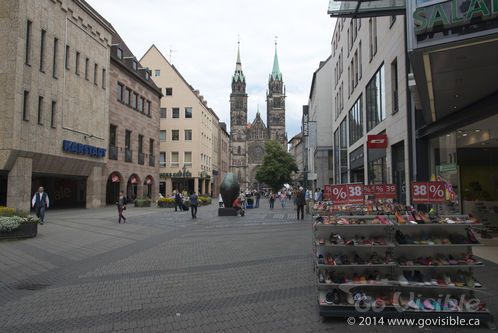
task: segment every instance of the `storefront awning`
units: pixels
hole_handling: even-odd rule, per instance
[[[329,3],[328,14],[332,17],[353,17],[357,18],[366,17],[383,16],[402,15],[406,14],[406,0],[379,0],[369,1],[365,0],[349,1],[340,1],[330,0]]]

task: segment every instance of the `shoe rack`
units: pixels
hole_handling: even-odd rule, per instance
[[[456,215],[430,216],[422,213],[413,215],[409,212],[400,213],[393,210],[387,212],[377,209],[374,213],[366,208],[355,206],[350,211],[346,208],[336,209],[313,209],[313,251],[319,312],[321,317],[380,316],[415,318],[436,318],[442,314],[470,319],[478,319],[490,327],[494,325],[493,317],[484,305],[474,306],[470,303],[479,298],[479,293],[486,289],[473,276],[475,270],[485,266],[478,259],[472,256],[472,247],[481,245],[475,238],[472,228],[481,226],[477,221]],[[371,307],[368,311],[358,311],[358,307],[366,304],[366,308]],[[382,305],[382,311],[373,308],[378,304]]]

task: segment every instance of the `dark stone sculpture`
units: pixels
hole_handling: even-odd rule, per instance
[[[238,196],[240,192],[240,186],[235,177],[234,173],[228,172],[220,186],[220,190],[225,208],[231,208],[234,202]]]

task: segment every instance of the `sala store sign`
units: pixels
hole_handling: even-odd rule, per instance
[[[498,17],[498,0],[454,0],[452,1],[438,4],[431,6],[419,8],[413,13],[414,27],[415,34],[422,34],[434,31],[434,29],[442,26],[443,30],[472,23],[477,19],[484,21],[490,20]]]

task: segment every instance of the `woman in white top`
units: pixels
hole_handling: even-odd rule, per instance
[[[221,194],[220,192],[218,201],[219,203],[219,208],[222,208],[223,206],[223,199]]]

